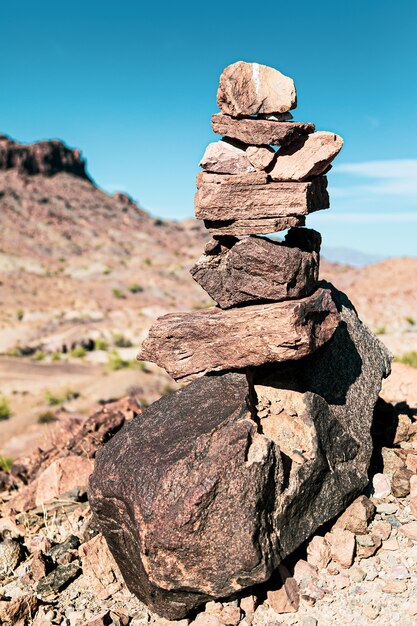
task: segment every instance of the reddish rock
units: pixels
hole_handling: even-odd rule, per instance
[[[47,565],[46,560],[42,552],[38,551],[33,554],[32,560],[29,566],[30,577],[32,581],[37,582],[47,575]]]
[[[357,541],[356,552],[356,556],[360,559],[364,559],[369,558],[375,554],[382,545],[382,539],[377,535],[372,534],[369,538],[369,545],[360,545]]]
[[[410,419],[407,415],[403,414],[399,414],[397,418],[398,420],[396,427],[395,432],[393,443],[398,445],[409,440],[412,429],[412,424]]]
[[[327,566],[331,559],[330,548],[328,543],[324,537],[317,535],[316,534],[309,542],[307,546],[307,561],[310,565],[319,569],[323,569]]]
[[[4,600],[0,601],[0,624],[10,624],[14,626],[24,626],[31,621],[36,612],[38,601],[35,595],[21,595],[14,599],[10,600]]]
[[[290,122],[249,118],[241,118],[237,119],[220,113],[212,116],[211,124],[214,132],[225,137],[229,137],[240,141],[250,146],[275,145],[279,146],[288,144],[300,136],[314,132],[315,128],[313,124],[309,123]]]
[[[21,144],[17,143],[5,135],[0,135],[0,170],[15,169],[22,175],[32,175],[41,174],[45,176],[52,176],[59,172],[66,172],[85,179],[90,180],[86,170],[86,164],[79,150],[73,150],[69,148],[62,142],[57,140],[45,141],[41,141],[31,144]]]
[[[410,478],[415,474],[405,466],[401,466],[394,472],[391,481],[391,490],[393,495],[398,498],[406,497],[410,492]]]
[[[417,541],[417,521],[413,521],[402,525],[399,529],[399,532],[403,535],[409,539],[416,541]]]
[[[280,113],[284,113],[296,107],[296,93],[293,80],[275,69],[261,64],[239,61],[226,67],[221,74],[217,94],[217,103],[222,112],[233,116]]]
[[[258,219],[288,217],[292,216],[299,217],[329,207],[329,199],[326,189],[328,180],[324,176],[315,178],[312,182],[268,182],[267,175],[261,172],[250,174],[231,176],[200,172],[197,177],[197,192],[195,196],[195,212],[196,218],[210,221],[225,221],[247,219]]]
[[[371,534],[373,538],[377,537],[384,541],[385,541],[390,537],[392,530],[392,526],[388,521],[384,520],[379,520],[373,524],[371,530]]]
[[[94,467],[94,463],[89,459],[72,455],[56,460],[45,470],[40,474],[37,480],[36,494],[35,499],[37,507],[78,487],[86,487],[88,483],[88,479]]]
[[[319,267],[319,254],[321,237],[316,231],[305,229],[292,229],[287,235],[284,243],[258,237],[251,237],[240,240],[233,238],[226,238],[211,242],[205,253],[191,270],[192,276],[218,304],[222,308],[230,308],[238,304],[269,300],[278,301],[305,297],[317,288]]]
[[[286,568],[280,566],[279,571],[283,583],[281,588],[277,590],[267,590],[267,600],[271,608],[278,613],[290,613],[298,611],[300,603],[300,594],[298,585],[294,578],[290,576]]]
[[[303,226],[305,225],[305,217],[301,216],[300,217],[290,216],[291,217],[273,218],[269,218],[221,221],[216,221],[204,220],[204,227],[214,236],[232,236],[239,237],[247,235],[276,233],[289,228]]]
[[[245,615],[253,615],[256,609],[257,605],[257,597],[254,595],[246,595],[248,596],[243,596],[240,600],[240,607],[242,611],[243,611]]]
[[[343,145],[343,139],[339,136],[330,132],[315,132],[299,139],[287,146],[285,146],[278,151],[277,155],[269,174],[273,180],[290,181],[301,181],[325,173],[328,169],[330,164],[340,151]]]
[[[406,467],[414,473],[417,473],[417,454],[413,453],[406,455]]]
[[[385,593],[395,594],[399,594],[404,593],[407,589],[407,584],[405,581],[397,580],[386,580],[381,590]]]
[[[417,474],[416,476],[415,474],[411,476],[410,481],[410,509],[413,515],[417,518]]]
[[[343,568],[347,568],[351,566],[353,562],[355,553],[355,535],[350,531],[334,527],[330,533],[327,533],[325,537],[330,547],[331,558]]]
[[[261,365],[265,363],[298,359],[311,353],[330,339],[339,323],[339,316],[328,290],[319,289],[309,297],[299,300],[250,306],[223,311],[216,308],[189,313],[174,313],[160,317],[150,329],[148,338],[143,343],[137,358],[141,360],[152,361],[163,367],[175,379],[188,379],[210,372]]]
[[[82,581],[82,586],[92,592],[99,600],[104,600],[113,595],[122,589],[124,583],[119,569],[112,556],[102,535],[98,534],[94,538],[80,546],[79,553],[81,558],[83,574]]]
[[[110,611],[106,610],[91,618],[86,622],[82,625],[85,626],[108,626],[113,623],[111,618]]]
[[[366,532],[367,528],[375,513],[375,506],[366,496],[362,495],[357,498],[346,510],[335,523],[335,527],[350,531],[357,534],[362,534]]]
[[[255,170],[261,171],[266,169],[271,163],[274,158],[276,153],[271,147],[267,146],[249,146],[246,150],[246,155],[250,163],[254,166]]]
[[[257,168],[254,167],[249,160],[245,150],[231,142],[223,140],[211,143],[207,147],[199,165],[206,171],[211,172],[227,174],[241,174],[255,172]]]
[[[321,569],[327,565],[330,559],[330,552],[329,554],[329,559],[325,565],[316,567],[307,561],[301,559],[297,561],[294,567],[294,578],[299,585],[302,580],[314,579],[318,577],[318,567]],[[308,545],[310,546],[314,538],[310,541]],[[330,549],[326,546],[328,553]],[[321,563],[324,561],[321,559]],[[311,547],[310,552],[311,554]],[[313,552],[314,555],[314,549]]]

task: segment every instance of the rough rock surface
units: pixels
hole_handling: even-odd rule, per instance
[[[339,317],[329,291],[320,289],[305,299],[242,307],[224,311],[214,308],[188,313],[172,313],[160,317],[150,329],[148,338],[144,342],[137,359],[152,361],[163,367],[175,379],[190,379],[208,372],[255,366],[273,362],[299,359],[311,353],[330,339],[339,323]]]
[[[31,144],[21,144],[17,143],[5,135],[0,135],[0,170],[17,169],[20,174],[27,175],[41,174],[45,176],[52,176],[59,172],[66,172],[85,179],[90,180],[86,170],[86,164],[79,150],[73,150],[69,148],[62,142],[57,140],[47,141],[41,141]]]
[[[222,112],[235,116],[263,114],[284,113],[296,107],[296,93],[293,80],[275,69],[264,65],[240,61],[226,67],[221,74],[217,96],[217,103]]]
[[[293,216],[304,216],[314,211],[329,208],[329,197],[326,189],[327,185],[326,177],[318,177],[310,182],[268,182],[267,174],[260,172],[242,175],[223,175],[200,172],[197,178],[197,191],[195,197],[195,214],[198,219],[213,221],[223,221],[247,219],[273,218]]]
[[[212,116],[211,124],[214,132],[217,134],[239,140],[249,145],[276,145],[280,146],[288,144],[301,135],[305,135],[314,131],[315,127],[312,123],[288,122],[251,118],[241,118],[237,119],[230,116],[219,113]]]
[[[230,174],[241,174],[255,172],[257,168],[252,165],[244,149],[228,141],[220,140],[220,141],[209,143],[199,165],[205,170],[210,172]]]
[[[272,448],[272,444],[256,432],[256,423],[251,418],[246,402],[248,387],[244,373],[200,378],[178,392],[163,398],[144,411],[140,419],[133,421],[98,454],[96,468],[90,482],[90,501],[111,550],[130,589],[161,614],[172,619],[179,619],[204,601],[229,595],[255,582],[267,580],[277,562],[269,536],[269,520],[274,499],[275,485],[280,483],[281,465]]]
[[[322,131],[313,133],[297,140],[279,150],[272,168],[269,173],[273,180],[286,180],[301,181],[311,177],[319,175],[327,171],[331,162],[339,153],[343,145],[343,139],[335,133]]]
[[[270,165],[276,154],[273,148],[269,146],[249,146],[246,150],[246,155],[249,161],[254,167],[258,171],[267,169],[266,168]]]
[[[236,237],[248,235],[275,233],[293,227],[300,227],[305,225],[305,216],[288,216],[286,217],[251,219],[223,220],[204,220],[204,227],[214,236],[234,236]]]
[[[319,254],[321,238],[318,232],[307,229],[291,229],[283,242],[253,236],[239,240],[233,237],[213,240],[207,244],[205,253],[191,270],[192,276],[222,308],[227,308],[240,304],[266,300],[279,301],[305,297],[316,289],[319,269]]]
[[[292,503],[288,503],[280,536],[281,547],[287,554],[294,550],[300,536],[308,537],[314,528],[323,523],[324,517],[330,519],[345,509],[368,483],[368,472],[372,451],[371,428],[374,408],[380,389],[382,380],[390,373],[390,356],[386,348],[363,324],[358,318],[355,309],[344,294],[331,287],[333,299],[337,306],[342,321],[329,341],[313,354],[297,362],[271,365],[255,369],[253,376],[254,384],[277,389],[288,389],[301,392],[311,392],[318,403],[324,401],[330,410],[328,427],[332,443],[332,454],[327,453],[326,469],[327,475],[324,480],[322,468],[316,478],[317,491],[314,496],[295,486]],[[309,463],[304,461],[300,472],[312,471]],[[318,441],[326,441],[327,434],[319,429]],[[320,428],[318,422],[314,421],[314,428]],[[311,463],[318,463],[316,458]],[[302,481],[302,473],[298,480]]]

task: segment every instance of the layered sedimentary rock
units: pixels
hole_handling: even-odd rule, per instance
[[[297,182],[291,183],[269,182],[266,173],[258,172],[253,174],[237,175],[220,175],[203,172],[197,176],[197,185],[198,189],[195,198],[195,212],[197,218],[212,221],[223,221],[247,219],[253,220],[262,218],[301,217],[318,210],[328,208],[329,202],[326,177],[318,177],[309,182]]]
[[[218,141],[218,142],[209,143],[199,165],[209,172],[232,174],[254,173],[256,169],[249,160],[244,149],[228,141]]]
[[[217,102],[221,111],[234,116],[263,114],[284,113],[296,107],[296,92],[293,80],[275,69],[261,64],[239,61],[225,68],[221,74],[217,96]]]
[[[204,220],[204,227],[214,236],[242,236],[254,234],[265,234],[278,232],[293,227],[305,226],[305,216],[288,216],[286,217],[251,219],[223,220]]]
[[[223,311],[215,308],[188,313],[173,313],[160,317],[150,329],[148,338],[143,343],[138,358],[153,361],[165,369],[175,379],[189,379],[209,372],[256,366],[270,362],[298,359],[311,353],[330,339],[339,322],[339,317],[329,291],[325,289],[319,289],[305,299],[242,307]]]
[[[313,132],[315,128],[313,124],[309,123],[289,122],[279,122],[274,120],[270,120],[254,118],[234,118],[230,116],[220,113],[212,115],[212,128],[215,133],[221,135],[239,140],[249,145],[284,145],[289,143],[301,135],[305,135]]]
[[[277,154],[273,167],[268,171],[273,180],[286,180],[301,181],[321,174],[328,170],[330,164],[340,151],[343,145],[343,140],[339,135],[329,132],[315,132],[303,138],[299,138],[291,144],[280,149]]]
[[[320,526],[343,510],[368,482],[367,471],[371,450],[369,431],[382,377],[388,373],[389,357],[384,347],[359,321],[354,310],[344,296],[334,291],[333,295],[344,322],[329,341],[314,354],[295,365],[277,364],[251,371],[249,386],[243,373],[201,377],[182,390],[159,400],[111,440],[99,454],[90,485],[90,501],[113,554],[131,591],[159,613],[171,619],[178,619],[203,602],[229,596],[243,589],[268,579],[278,564]]]
[[[222,308],[228,308],[244,303],[253,303],[257,301],[279,301],[305,297],[316,289],[319,269],[319,255],[321,236],[316,231],[305,229],[292,229],[283,242],[252,236],[241,240],[231,237],[211,241],[206,247],[205,253],[191,270],[192,276],[218,304]]]

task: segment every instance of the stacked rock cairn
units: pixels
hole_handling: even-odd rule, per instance
[[[332,132],[315,132],[314,124],[294,122],[289,111],[297,106],[293,80],[275,69],[254,63],[237,62],[223,70],[217,96],[220,112],[212,117],[212,128],[224,138],[209,145],[200,164],[204,170],[198,174],[195,211],[213,237],[190,274],[218,304],[210,309],[165,315],[155,322],[137,357],[160,364],[175,380],[192,381],[182,389],[155,402],[99,451],[88,495],[97,520],[130,590],[161,616],[178,620],[206,601],[235,597],[268,580],[279,565],[320,527],[340,513],[367,485],[372,446],[370,432],[374,408],[383,378],[389,374],[390,358],[384,347],[361,322],[348,298],[330,284],[318,282],[320,233],[303,227],[308,213],[329,207],[326,174],[344,141]],[[283,241],[259,236],[289,229]]]

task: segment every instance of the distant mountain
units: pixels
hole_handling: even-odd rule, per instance
[[[353,267],[361,267],[381,261],[386,257],[368,254],[361,251],[345,247],[333,247],[324,245],[321,249],[322,257],[331,262],[345,265],[349,265]]]

